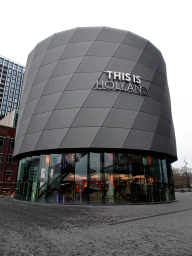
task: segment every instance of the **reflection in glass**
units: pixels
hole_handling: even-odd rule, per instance
[[[75,161],[75,154],[73,153],[69,153],[71,154],[64,154],[62,155],[61,168],[60,188],[60,195],[59,202],[64,203],[74,203],[74,179]]]
[[[89,199],[91,203],[102,203],[102,191],[103,185],[102,181],[101,164],[101,154],[99,153],[92,153],[91,151],[90,155],[90,159],[89,178],[89,187],[86,187],[84,190],[84,194],[86,189],[87,191],[87,195],[89,192]]]
[[[50,157],[49,175],[49,182],[47,190],[47,201],[50,202],[59,202],[60,181],[61,166],[61,163],[62,155],[60,154],[51,154]]]
[[[121,153],[101,153],[89,152],[87,153],[72,153],[56,154],[28,157],[21,159],[19,165],[16,194],[16,198],[24,200],[48,202],[56,202],[68,204],[96,203],[114,203],[118,204],[129,203],[152,202],[163,202],[175,199],[174,188],[171,165],[169,161],[164,159],[159,159],[149,156],[145,156],[133,154]]]
[[[88,189],[87,170],[88,172],[88,154],[86,153],[78,153],[76,154],[75,169],[75,203],[84,203],[88,201],[89,192]]]

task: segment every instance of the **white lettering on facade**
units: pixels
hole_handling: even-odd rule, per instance
[[[140,76],[136,75],[132,75],[128,73],[113,71],[103,71],[107,74],[108,80],[106,81],[97,81],[94,88],[92,89],[113,90],[117,90],[124,91],[130,93],[134,93],[142,95],[147,95],[147,90],[146,88],[141,86],[140,83],[141,83],[141,79]]]

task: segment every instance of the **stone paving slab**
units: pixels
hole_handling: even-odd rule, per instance
[[[106,205],[99,206],[87,205],[73,205],[51,204],[36,203],[20,201],[10,198],[0,198],[0,256],[30,256],[48,255],[52,256],[75,255],[148,255],[165,255],[184,256],[192,255],[192,192],[185,193],[176,193],[177,202],[164,204],[138,205],[116,205],[112,206]]]

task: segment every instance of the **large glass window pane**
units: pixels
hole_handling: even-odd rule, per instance
[[[61,163],[62,155],[60,154],[51,154],[50,157],[49,177],[49,183],[47,193],[47,201],[50,202],[59,202],[60,181],[61,167]]]
[[[104,183],[105,181],[104,191],[103,193],[105,197],[105,199],[104,197],[105,203],[114,203],[114,173],[113,175],[114,166],[113,153],[104,153]]]
[[[83,203],[87,202],[88,196],[88,181],[87,177],[88,167],[88,154],[86,153],[78,153],[77,155],[76,153],[75,172],[75,202],[78,203]]]
[[[62,155],[61,168],[60,188],[60,197],[59,199],[61,203],[74,203],[75,185],[74,178],[75,166],[76,156],[75,158],[75,153],[70,153],[68,154],[64,154]]]
[[[140,155],[136,155],[132,154],[132,182],[131,187],[132,195],[131,202],[142,202],[146,201],[145,194],[145,181],[143,163],[143,157]]]
[[[48,176],[50,157],[49,155],[41,155],[40,158],[39,171],[37,188],[37,200],[39,201],[46,202],[47,194],[48,181],[49,177]]]
[[[24,157],[21,161],[20,159],[18,171],[17,182],[16,194],[15,195],[17,199],[22,199],[23,195],[24,181],[24,177],[25,163],[25,159]]]
[[[90,153],[90,160],[89,177],[88,186],[84,188],[84,193],[86,194],[87,191],[88,198],[91,203],[102,203],[102,193],[103,185],[102,181],[101,162],[101,156],[103,156],[99,153]]]
[[[28,187],[28,193],[27,197],[29,201],[36,201],[37,197],[38,178],[39,164],[40,157],[38,156],[33,156],[31,159],[31,164],[29,170]]]

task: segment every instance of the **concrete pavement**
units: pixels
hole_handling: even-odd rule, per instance
[[[0,256],[32,256],[47,255],[51,256],[70,255],[153,255],[164,255],[185,256],[192,255],[192,192],[176,193],[177,202],[162,204],[140,205],[118,205],[110,206],[74,205],[48,204],[20,201],[10,198],[0,198]]]

